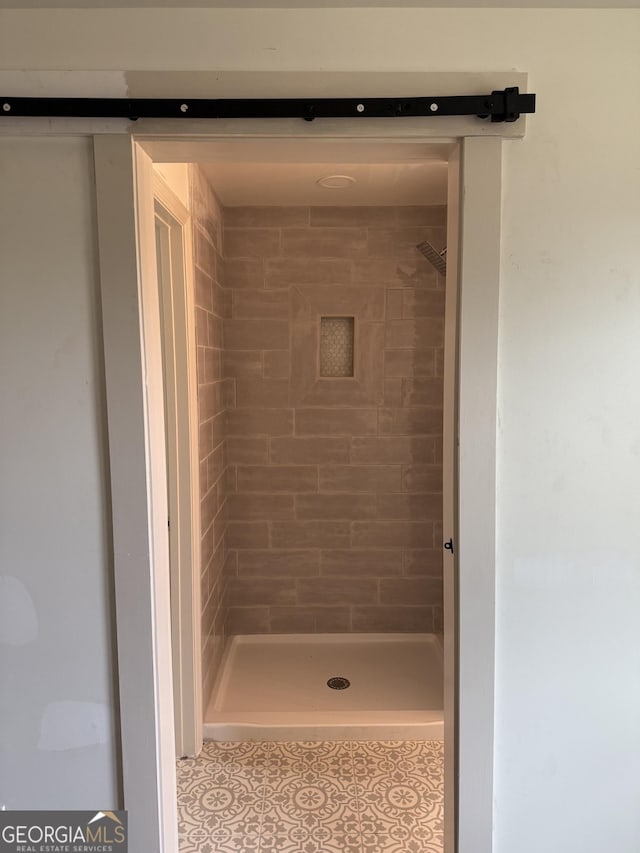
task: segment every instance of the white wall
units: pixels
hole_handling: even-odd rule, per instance
[[[540,100],[524,141],[507,143],[504,183],[504,237],[500,339],[497,601],[497,665],[495,853],[601,853],[637,853],[640,846],[640,519],[640,236],[640,109],[640,13],[633,11],[413,9],[409,10],[173,10],[6,12],[0,20],[0,62],[4,68],[347,70],[527,71]],[[84,170],[84,156],[77,151],[74,168]]]
[[[0,421],[0,779],[0,804],[10,808],[112,808],[118,806],[116,733],[112,659],[110,548],[104,416],[91,142],[87,139],[13,139],[0,137],[0,363],[2,414]]]

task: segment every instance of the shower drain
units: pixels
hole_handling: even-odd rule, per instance
[[[328,687],[335,690],[342,690],[347,689],[350,685],[350,681],[346,678],[337,676],[339,677],[331,677],[327,682]]]

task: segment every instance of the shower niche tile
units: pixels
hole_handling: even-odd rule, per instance
[[[327,378],[354,377],[354,317],[323,316],[320,320],[320,351],[319,355],[320,377]]]
[[[337,287],[292,288],[291,369],[291,402],[293,406],[328,406],[381,405],[383,392],[384,304],[376,289]]]

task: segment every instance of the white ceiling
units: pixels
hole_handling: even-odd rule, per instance
[[[223,206],[262,205],[338,205],[343,206],[366,205],[414,205],[447,204],[447,164],[440,162],[414,163],[296,163],[217,162],[200,164]],[[329,189],[318,186],[317,181],[322,177],[336,174],[353,176],[357,182],[343,189]]]

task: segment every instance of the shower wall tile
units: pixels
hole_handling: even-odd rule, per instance
[[[356,606],[351,609],[352,628],[353,632],[434,632],[434,608],[430,606],[405,605],[387,606],[376,605],[378,606]]]
[[[310,207],[310,226],[315,227],[321,226],[344,227],[367,226],[365,227],[385,226],[392,227],[397,225],[397,209],[393,207],[358,206],[354,207]]]
[[[265,351],[264,354],[263,372],[264,378],[281,379],[289,379],[291,372],[291,359],[289,351]]]
[[[342,285],[351,281],[351,263],[346,260],[321,258],[317,258],[311,263],[305,258],[275,258],[267,259],[265,263],[264,283],[267,288],[287,288],[291,286],[310,285]]]
[[[378,604],[378,580],[369,578],[339,577],[321,577],[298,580],[297,585],[298,600],[300,604],[355,605]]]
[[[225,228],[231,228],[282,227],[305,226],[309,225],[309,208],[305,206],[239,206],[225,208]]]
[[[271,461],[277,464],[286,464],[337,463],[349,461],[350,441],[349,437],[339,438],[331,438],[317,437],[309,438],[296,437],[292,438],[276,438],[271,440]]]
[[[277,319],[288,319],[289,313],[289,290],[247,290],[239,289],[232,293],[232,313],[234,318]]]
[[[243,319],[230,319],[223,322],[224,346],[226,350],[276,350],[289,349],[289,325],[287,321],[277,320]]]
[[[197,167],[192,166],[189,173],[190,193],[189,206],[192,214],[196,345],[198,388],[200,507],[201,648],[202,652],[203,700],[206,705],[216,674],[224,643],[224,628],[226,620],[226,608],[224,596],[224,569],[226,558],[226,456],[224,423],[227,409],[235,405],[235,386],[223,376],[222,324],[226,309],[223,296],[224,270],[222,251],[223,211],[207,182]]]
[[[362,492],[374,494],[380,491],[387,492],[401,491],[402,466],[398,465],[371,465],[359,466],[353,465],[325,465],[319,467],[319,487],[321,491],[332,492],[346,492],[353,493]]]
[[[242,288],[253,289],[264,287],[265,281],[265,271],[263,259],[232,259],[225,256],[224,265],[224,270],[223,287],[230,288],[235,291]]]
[[[267,578],[317,576],[320,572],[320,551],[311,549],[303,550],[278,550],[272,549],[268,551],[238,551],[237,573],[240,578],[263,577]]]
[[[279,492],[301,493],[318,491],[318,466],[295,465],[297,466],[266,465],[264,466],[239,466],[237,474],[239,491],[247,493],[262,492],[271,494]]]
[[[218,278],[208,290],[207,279],[199,282],[203,315],[198,319],[209,348],[223,347],[223,357],[197,352],[202,380],[228,383],[208,391],[202,402],[208,412],[226,404],[228,410],[212,417],[201,445],[210,455],[223,436],[225,453],[206,466],[206,485],[224,469],[222,484],[210,498],[211,506],[223,505],[224,523],[210,526],[208,549],[212,563],[221,561],[220,534],[226,553],[222,573],[226,581],[227,632],[429,631],[441,623],[441,463],[444,282],[414,247],[423,238],[440,247],[446,244],[446,208],[440,207],[244,207],[225,210],[222,249],[214,258]],[[333,379],[319,376],[320,318],[327,315],[355,318],[354,377]]]
[[[254,258],[261,259],[267,256],[280,255],[280,231],[276,228],[225,228],[224,237],[224,254],[226,258]]]
[[[334,548],[348,547],[350,543],[350,524],[346,521],[299,521],[297,522],[273,522],[271,526],[271,534],[272,546],[276,548],[319,548],[323,547]]]
[[[324,494],[310,495],[297,495],[295,508],[296,518],[303,520],[324,519],[364,519],[377,517],[376,494]],[[407,495],[395,495],[399,498],[410,497]]]
[[[372,549],[368,550],[359,550],[352,548],[339,550],[321,550],[320,555],[320,566],[321,574],[327,576],[352,577],[380,577],[401,576],[403,572],[403,549],[387,550]]]
[[[376,435],[378,430],[378,412],[377,408],[340,409],[336,408],[329,409],[315,408],[297,408],[295,414],[295,435]]]

